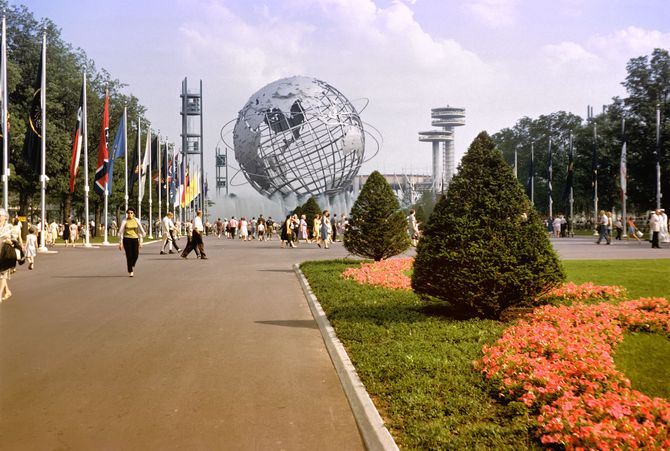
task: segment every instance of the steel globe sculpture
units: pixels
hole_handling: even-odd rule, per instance
[[[239,113],[233,132],[234,156],[250,184],[263,195],[271,197],[277,194],[303,196],[335,195],[343,192],[350,187],[364,160],[365,135],[362,122],[356,109],[344,95],[327,83],[311,77],[295,76],[274,81],[253,94]]]

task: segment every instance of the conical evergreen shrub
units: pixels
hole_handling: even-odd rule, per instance
[[[447,197],[440,199],[423,230],[423,234],[418,244],[411,285],[415,292],[425,297],[436,298],[447,302],[449,312],[456,317],[474,317],[497,318],[507,307],[528,307],[533,305],[538,295],[565,280],[565,275],[536,211],[531,205],[522,187],[486,132],[482,132],[471,144],[448,188]]]
[[[353,254],[372,259],[377,261],[397,255],[408,249],[410,243],[405,216],[396,197],[387,181],[378,171],[374,171],[368,178],[351,210],[348,226],[344,233],[344,247]]]

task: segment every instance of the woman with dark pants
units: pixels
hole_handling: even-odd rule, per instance
[[[127,270],[130,278],[134,276],[134,267],[137,261],[139,254],[139,250],[142,245],[142,238],[145,234],[144,230],[139,220],[135,218],[135,211],[131,206],[127,211],[127,217],[123,220],[119,229],[119,235],[120,239],[119,244],[119,250],[125,250],[127,265]]]

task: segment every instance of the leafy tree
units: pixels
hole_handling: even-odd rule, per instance
[[[393,191],[383,176],[377,171],[373,171],[368,178],[352,208],[347,228],[344,233],[344,247],[353,254],[373,259],[377,261],[399,254],[406,250],[410,245],[405,216]]]
[[[627,65],[627,76],[624,82],[628,96],[622,99],[615,96],[610,105],[603,106],[602,111],[586,121],[570,113],[560,112],[541,116],[535,120],[524,116],[512,128],[506,128],[492,136],[507,161],[512,165],[514,150],[518,151],[518,178],[523,183],[527,183],[531,142],[535,151],[535,206],[545,215],[548,211],[548,182],[547,178],[548,136],[552,136],[554,212],[568,213],[567,199],[563,197],[566,179],[568,138],[573,133],[574,171],[573,183],[576,211],[594,216],[592,159],[594,146],[597,154],[599,208],[620,208],[621,202],[619,178],[621,148],[623,143],[622,121],[625,117],[625,137],[627,144],[628,210],[641,212],[656,207],[656,183],[655,159],[656,137],[656,108],[661,109],[660,152],[662,193],[670,193],[670,76],[670,54],[665,49],[655,49],[652,54],[631,59]]]
[[[301,214],[305,214],[308,227],[310,237],[314,238],[313,223],[314,217],[318,214],[323,213],[315,197],[311,196],[301,207]]]
[[[26,120],[34,89],[33,83],[38,72],[43,29],[47,34],[47,57],[46,122],[47,140],[46,173],[49,178],[47,185],[47,206],[52,212],[59,211],[60,219],[66,219],[72,214],[83,219],[84,173],[88,171],[90,189],[89,197],[91,214],[101,209],[102,199],[92,193],[105,88],[110,92],[110,142],[113,138],[125,104],[128,108],[129,122],[145,113],[145,109],[134,96],[123,95],[120,90],[126,86],[104,70],[97,70],[94,62],[88,58],[83,50],[74,48],[62,39],[60,29],[49,19],[37,20],[25,6],[12,6],[3,0],[0,4],[7,12],[8,90],[8,104],[11,127],[9,164],[10,170],[9,188],[10,204],[19,206],[21,213],[38,213],[40,200],[39,174],[35,174],[23,160],[22,151],[26,128]],[[82,159],[74,193],[69,194],[69,167],[72,149],[73,130],[75,125],[84,68],[87,68],[88,168],[84,168]],[[117,161],[114,177],[115,190],[110,198],[110,213],[124,205],[122,161]]]
[[[415,215],[417,222],[421,225],[425,223],[432,212],[434,208],[436,203],[434,194],[429,191],[424,191],[418,201],[414,204],[412,208],[415,209],[416,214]]]
[[[473,142],[462,160],[457,174],[450,183],[446,198],[440,199],[423,231],[423,235],[418,244],[411,287],[420,295],[445,301],[451,314],[457,317],[478,317],[497,318],[507,307],[532,305],[537,295],[564,280],[565,276],[535,209],[531,206],[520,184],[486,132],[482,132]]]

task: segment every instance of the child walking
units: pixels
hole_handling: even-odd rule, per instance
[[[37,247],[37,241],[36,230],[34,227],[30,227],[28,235],[26,241],[26,259],[28,263],[28,269],[33,271],[34,267],[34,260],[36,255]]]

